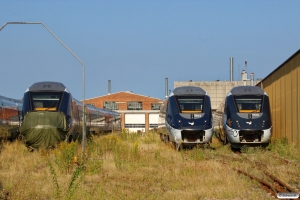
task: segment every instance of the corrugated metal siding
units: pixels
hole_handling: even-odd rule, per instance
[[[283,136],[284,137],[286,137],[286,127],[285,129],[286,121],[285,103],[285,100],[287,97],[285,93],[286,93],[285,86],[285,75],[286,77],[285,71],[285,67],[281,67],[283,68],[280,68],[278,74],[277,72],[277,76],[279,79],[279,92],[278,99],[279,103],[278,105],[279,111],[277,112],[278,118],[278,119],[280,122],[280,127],[279,125],[280,130],[279,134]]]
[[[282,89],[285,89],[286,94],[286,98],[283,98],[284,105],[285,107],[283,108],[286,114],[285,127],[286,139],[287,137],[288,141],[293,141],[292,133],[291,129],[292,125],[292,117],[291,119],[292,111],[291,113],[292,109],[291,101],[292,97],[291,86],[291,61],[290,61],[285,65],[284,69],[285,71],[284,75],[285,79],[285,86],[282,87]]]
[[[295,65],[297,66],[297,95],[296,94],[297,98],[297,108],[294,109],[297,111],[297,117],[296,121],[297,131],[298,134],[296,135],[299,136],[295,138],[297,138],[297,146],[300,147],[300,127],[299,123],[300,113],[300,103],[299,105],[300,97],[300,86],[299,88],[300,82],[300,52],[297,56],[296,63]]]
[[[297,56],[295,60],[292,60],[291,70],[292,70],[291,74],[291,78],[293,81],[295,85],[291,84],[291,95],[292,93],[291,102],[291,107],[296,111],[291,113],[292,123],[291,132],[294,133],[298,133],[298,134],[293,134],[293,138],[294,144],[298,145],[299,141],[300,138],[298,138],[299,133],[300,132],[298,126],[298,90],[299,82],[297,70],[297,63],[298,65],[297,58],[300,56]]]
[[[295,145],[300,148],[300,107],[300,54],[300,50],[299,50],[285,62],[270,74],[257,85],[266,91],[270,99],[271,113],[273,124],[273,138],[287,138],[289,142]]]

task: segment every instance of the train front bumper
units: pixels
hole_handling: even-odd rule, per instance
[[[171,126],[167,124],[166,125],[167,129],[170,134],[170,141],[175,142],[179,144],[185,145],[189,146],[188,145],[194,146],[193,145],[210,143],[212,139],[213,132],[213,128],[208,129],[204,130],[188,130],[176,129]]]
[[[267,145],[270,141],[271,137],[272,127],[268,129],[260,130],[243,130],[233,129],[228,126],[226,126],[226,134],[228,141],[228,142],[232,144],[232,146],[240,146],[237,144],[244,145],[258,145],[263,144]]]

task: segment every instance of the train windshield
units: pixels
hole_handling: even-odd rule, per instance
[[[234,98],[237,109],[239,113],[246,113],[261,112],[262,106],[262,96],[235,96]]]
[[[199,96],[193,97],[180,96],[176,97],[176,100],[181,113],[201,113],[203,112],[204,104],[204,97]]]
[[[58,108],[62,94],[62,92],[32,92],[31,95],[32,102],[32,106],[33,110],[39,111],[40,110],[52,110],[50,111],[58,110]]]

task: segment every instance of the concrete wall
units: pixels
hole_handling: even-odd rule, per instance
[[[211,99],[212,110],[217,110],[221,103],[224,101],[227,94],[233,87],[238,86],[246,85],[250,85],[250,81],[225,81],[205,82],[197,81],[195,82],[174,82],[174,88],[184,86],[196,86],[200,87],[206,91],[209,95]],[[254,85],[258,83],[258,81],[254,81]]]

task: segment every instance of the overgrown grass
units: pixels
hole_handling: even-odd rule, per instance
[[[77,142],[73,142],[69,143],[62,142],[60,145],[55,148],[53,152],[55,157],[55,162],[62,173],[70,173],[74,165],[74,160],[75,156],[77,159],[78,155],[78,152],[77,154],[78,148],[78,144]]]
[[[0,199],[173,199],[272,199],[253,181],[238,174],[233,170],[220,162],[224,159],[222,155],[235,157],[236,155],[230,149],[229,145],[223,145],[214,137],[210,148],[198,147],[176,151],[170,146],[159,140],[159,132],[139,133],[131,133],[127,130],[99,137],[94,137],[92,141],[87,144],[85,158],[81,160],[81,145],[75,142],[67,144],[63,143],[54,150],[42,150],[30,152],[20,143],[16,142],[3,144],[0,156]],[[266,149],[259,149],[245,148],[243,154],[251,159],[265,163],[269,171],[275,174],[292,187],[297,188],[299,183],[300,171],[298,165],[293,164],[298,158],[294,149],[282,141],[276,141],[272,140],[272,144]],[[236,161],[228,164],[240,168],[247,169],[249,173],[253,172],[259,175],[261,173],[252,171],[254,166],[250,163]],[[278,159],[274,159],[274,156],[284,159],[288,159],[292,162],[287,164]],[[74,157],[78,158],[74,164]]]
[[[294,146],[289,144],[287,139],[285,138],[280,139],[272,138],[270,145],[268,147],[269,150],[280,156],[285,157],[290,159],[294,159],[300,161],[300,158],[299,149]]]

